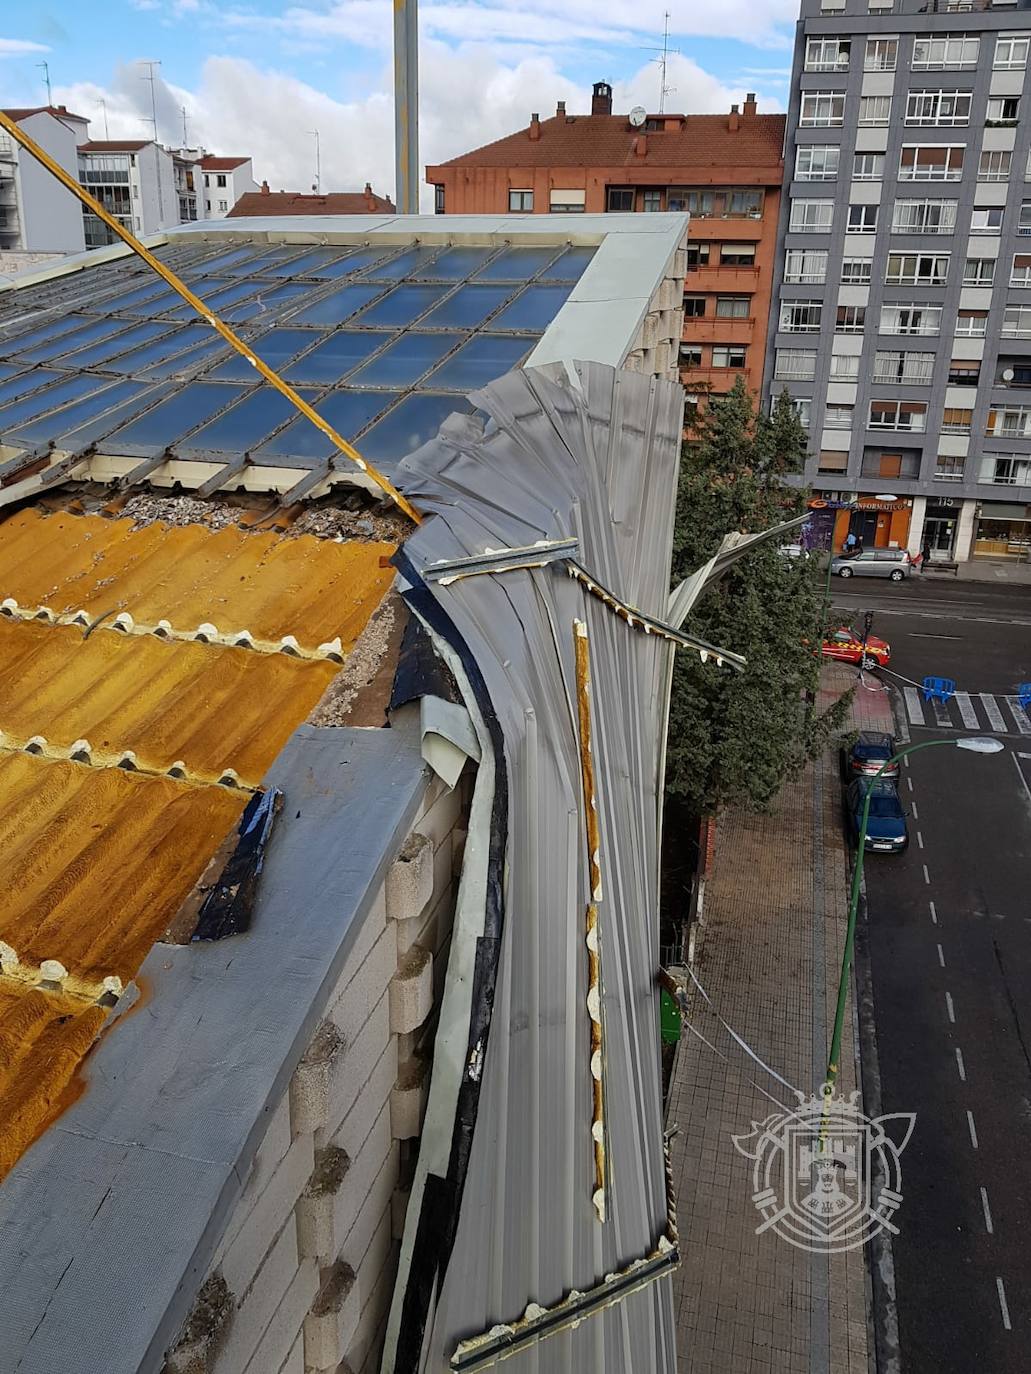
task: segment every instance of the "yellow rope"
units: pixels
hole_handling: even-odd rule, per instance
[[[373,481],[418,525],[422,517],[388,479],[367,461],[287,383],[280,378],[257,354],[224,323],[167,267],[163,264],[20,128],[8,115],[0,111],[0,126],[4,129],[140,257],[232,347],[240,354],[299,411],[308,419],[367,476]]]

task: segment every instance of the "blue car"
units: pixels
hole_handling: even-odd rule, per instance
[[[849,785],[846,791],[846,813],[853,842],[858,843],[866,790],[872,788],[865,847],[868,852],[903,853],[909,842],[906,816],[893,781],[883,778],[876,781],[860,778]]]

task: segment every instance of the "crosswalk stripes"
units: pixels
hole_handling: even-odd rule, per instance
[[[914,726],[975,732],[1031,736],[1031,718],[1016,695],[973,694],[957,691],[947,703],[924,701],[921,691],[913,686],[903,686],[902,691],[907,722]],[[982,723],[982,714],[987,723],[987,731]],[[1000,708],[1005,705],[1006,713]]]
[[[929,703],[932,705],[936,723],[939,728],[947,729],[952,728],[952,720],[947,704],[936,699]]]
[[[965,728],[971,730],[979,729],[979,721],[968,693],[956,691],[955,698]]]
[[[1031,735],[1031,726],[1024,708],[1020,705],[1019,700],[1016,696],[1006,696],[1004,699],[1011,715],[1012,715],[1020,735]]]
[[[980,698],[980,703],[989,722],[991,729],[997,731],[1005,731],[1006,727],[1003,717],[992,695],[981,693]]]
[[[908,717],[911,723],[917,725],[922,725],[924,721],[922,706],[918,690],[910,686],[903,687],[903,693],[906,704]]]

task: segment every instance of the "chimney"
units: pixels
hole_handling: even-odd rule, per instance
[[[366,207],[370,212],[374,210],[375,206],[375,202],[373,192],[371,187],[371,183],[367,181],[364,188],[363,195]]]
[[[536,112],[531,114],[528,136],[531,141],[539,141],[541,134],[539,113]]]
[[[743,114],[747,117],[756,115],[757,111],[757,105],[755,93],[747,93],[743,108]]]
[[[269,185],[267,179],[264,179],[261,185],[260,190],[260,194],[265,195],[270,194],[270,190]]]
[[[566,102],[563,100],[557,102],[556,113],[556,117],[560,118],[566,116]]]
[[[593,84],[592,105],[591,112],[592,116],[610,116],[612,112],[612,86],[606,82],[597,82]]]
[[[732,104],[728,122],[728,128],[732,133],[738,130],[740,121],[739,112],[739,108],[737,104]]]
[[[635,157],[645,158],[647,154],[647,139],[646,135],[642,133],[633,139],[632,149]]]

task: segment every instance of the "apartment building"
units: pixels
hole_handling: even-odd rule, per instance
[[[942,559],[1025,557],[1031,547],[1031,97],[1025,93],[1031,29],[1030,0],[803,0],[795,47],[775,288],[766,362],[766,400],[787,387],[811,436],[807,473],[818,509],[837,512],[833,525],[838,546],[850,526],[869,544],[923,548]]]
[[[198,218],[205,220],[223,219],[228,215],[243,195],[256,193],[259,189],[253,174],[251,157],[238,157],[202,155],[199,160],[198,172],[202,182],[202,203],[198,203]]]
[[[172,154],[151,140],[87,141],[79,147],[79,178],[81,183],[101,205],[127,229],[137,235],[153,233],[180,223],[179,194]],[[93,212],[82,209],[87,248],[103,246],[117,241],[113,231]]]
[[[52,255],[84,251],[83,219],[74,198],[33,158],[24,152],[11,136],[0,129],[0,274],[13,275]],[[59,106],[7,109],[3,112],[16,123],[61,166],[74,177],[77,167],[77,145],[86,136],[89,121]]]
[[[728,392],[739,374],[757,396],[761,388],[783,169],[784,115],[759,115],[754,95],[723,115],[647,114],[642,108],[627,114],[612,114],[612,86],[600,81],[593,88],[590,114],[569,114],[561,101],[551,119],[532,114],[526,129],[426,170],[438,214],[530,214],[681,211],[690,213],[688,258],[680,364],[689,407],[703,402],[705,394]]]

